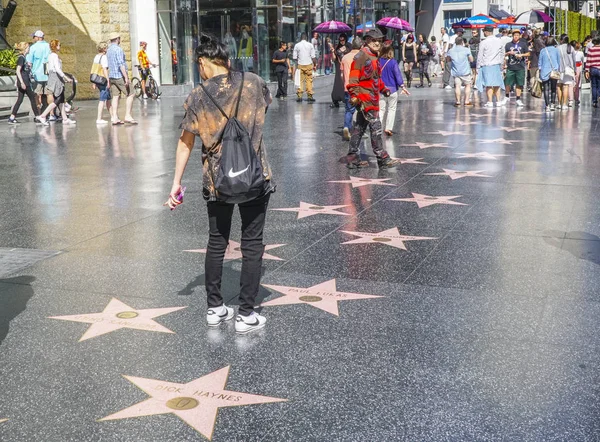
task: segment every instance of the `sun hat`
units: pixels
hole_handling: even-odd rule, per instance
[[[109,38],[107,38],[111,41],[115,40],[121,37],[120,33],[118,32],[113,32],[109,34]]]

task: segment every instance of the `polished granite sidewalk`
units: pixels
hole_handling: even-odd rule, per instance
[[[232,322],[215,331],[206,328],[203,262],[207,238],[206,213],[200,190],[200,152],[195,150],[184,180],[187,188],[185,203],[173,213],[162,206],[170,188],[183,99],[136,104],[139,127],[95,127],[95,102],[81,103],[77,127],[0,126],[0,441],[17,441],[345,441],[598,441],[600,436],[600,111],[592,109],[586,94],[581,108],[544,115],[539,100],[529,101],[525,107],[454,109],[452,93],[435,88],[420,90],[401,100],[394,136],[385,141],[389,152],[406,160],[397,169],[350,172],[337,161],[348,149],[341,137],[343,110],[328,108],[329,89],[317,88],[317,104],[275,101],[269,111],[265,140],[278,186],[267,220],[263,286],[258,296],[268,325],[255,335],[235,336]],[[228,303],[235,305],[241,261],[236,248],[240,233],[234,234],[224,272],[224,290]],[[240,232],[236,216],[233,232]]]

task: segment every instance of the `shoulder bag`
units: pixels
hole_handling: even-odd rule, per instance
[[[561,79],[561,73],[557,70],[555,68],[552,62],[552,61],[548,48],[545,48],[547,56],[548,56],[551,67],[550,78],[553,79],[557,80]]]
[[[90,82],[99,86],[104,86],[107,84],[107,80],[104,76],[102,65],[102,57],[106,57],[106,55],[102,55],[99,59],[98,63],[93,63],[90,75]]]

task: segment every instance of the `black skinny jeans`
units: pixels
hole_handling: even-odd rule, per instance
[[[16,116],[23,101],[25,95],[27,95],[31,105],[32,110],[35,116],[39,116],[39,111],[37,106],[36,97],[35,93],[31,90],[30,86],[25,89],[17,88],[18,93],[18,97],[12,109],[11,114]]]
[[[559,80],[549,78],[548,80],[542,82],[542,87],[546,106],[556,103],[557,89],[557,81]]]
[[[276,94],[276,98],[278,98],[282,96],[287,96],[287,78],[288,72],[286,71],[276,71],[276,74],[278,82],[278,89]]]
[[[238,205],[242,223],[241,252],[243,256],[240,280],[239,307],[239,314],[246,316],[253,312],[260,284],[262,265],[262,259],[264,251],[263,232],[270,193],[261,198]],[[223,260],[229,241],[233,212],[235,205],[221,202],[207,202],[209,222],[209,239],[205,263],[205,281],[208,308],[221,306],[223,302],[221,287]]]
[[[431,81],[429,75],[429,68],[430,58],[428,57],[424,57],[419,60],[420,72],[419,77],[420,75],[420,84],[423,85],[423,77],[427,78],[428,84],[432,82]]]

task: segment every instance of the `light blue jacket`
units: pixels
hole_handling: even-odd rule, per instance
[[[552,70],[556,70],[562,72],[561,61],[558,49],[552,45],[541,50],[539,57],[538,65],[540,72],[540,78],[542,81],[546,81],[550,78],[550,74]]]
[[[51,52],[49,44],[45,41],[42,40],[37,42],[30,47],[30,50],[26,57],[26,61],[32,64],[31,71],[36,81],[48,81],[48,76],[44,72],[44,64],[48,63],[48,58]]]

